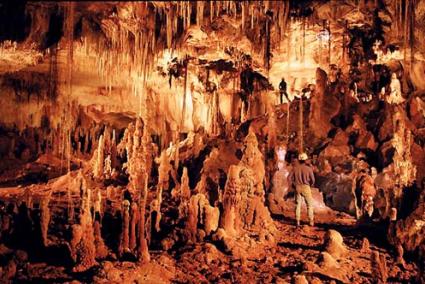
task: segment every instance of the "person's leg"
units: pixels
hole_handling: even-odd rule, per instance
[[[308,215],[310,226],[314,226],[314,214],[313,199],[310,186],[306,185],[303,185],[303,187],[302,194],[305,199],[307,207]]]
[[[296,189],[296,213],[295,211],[296,219],[296,223],[298,227],[300,224],[301,213],[302,197],[301,193],[299,191],[299,186],[297,186]]]

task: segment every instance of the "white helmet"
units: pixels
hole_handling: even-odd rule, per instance
[[[298,156],[298,160],[301,161],[306,161],[308,158],[307,154],[303,152],[304,153],[300,153]]]

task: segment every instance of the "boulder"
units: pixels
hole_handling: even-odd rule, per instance
[[[341,234],[335,230],[330,230],[326,233],[325,238],[325,250],[331,257],[335,259],[339,259],[343,257],[347,254],[348,251],[344,243],[343,238]],[[328,258],[328,259],[332,264],[332,259]]]
[[[377,149],[378,145],[372,133],[368,131],[363,131],[365,132],[360,132],[355,144],[355,147],[360,149],[363,150],[369,150],[374,151]]]
[[[336,260],[335,261],[334,257],[327,252],[321,252],[321,254],[319,260],[319,264],[321,268],[326,269],[338,269],[340,266]]]

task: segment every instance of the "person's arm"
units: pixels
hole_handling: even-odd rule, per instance
[[[288,188],[291,188],[293,183],[293,171],[291,170],[287,178],[288,184]]]
[[[315,178],[314,173],[311,167],[310,168],[310,180],[311,184],[309,185],[313,186],[315,183]]]

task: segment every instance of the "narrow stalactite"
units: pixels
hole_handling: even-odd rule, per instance
[[[303,106],[303,98],[301,94],[299,102],[299,151],[301,154],[304,150],[302,149],[304,148],[303,141],[304,137],[303,122],[303,111],[304,113]]]
[[[179,129],[183,130],[184,128],[184,124],[186,112],[186,106],[187,92],[188,76],[188,72],[189,60],[188,56],[185,56],[184,60],[183,58],[184,72],[184,91],[183,96],[182,115]]]
[[[409,3],[410,15],[409,20],[410,18],[409,25],[410,25],[409,32],[409,37],[410,57],[410,72],[412,72],[413,68],[414,57],[415,49],[414,50],[415,38],[414,31],[415,23],[416,19],[415,0],[410,0]]]
[[[405,11],[403,25],[404,29],[403,38],[404,53],[403,54],[404,61],[404,65],[407,66],[407,53],[409,38],[409,3],[410,1],[409,0],[405,0],[404,3],[405,3],[404,8],[404,13]]]

